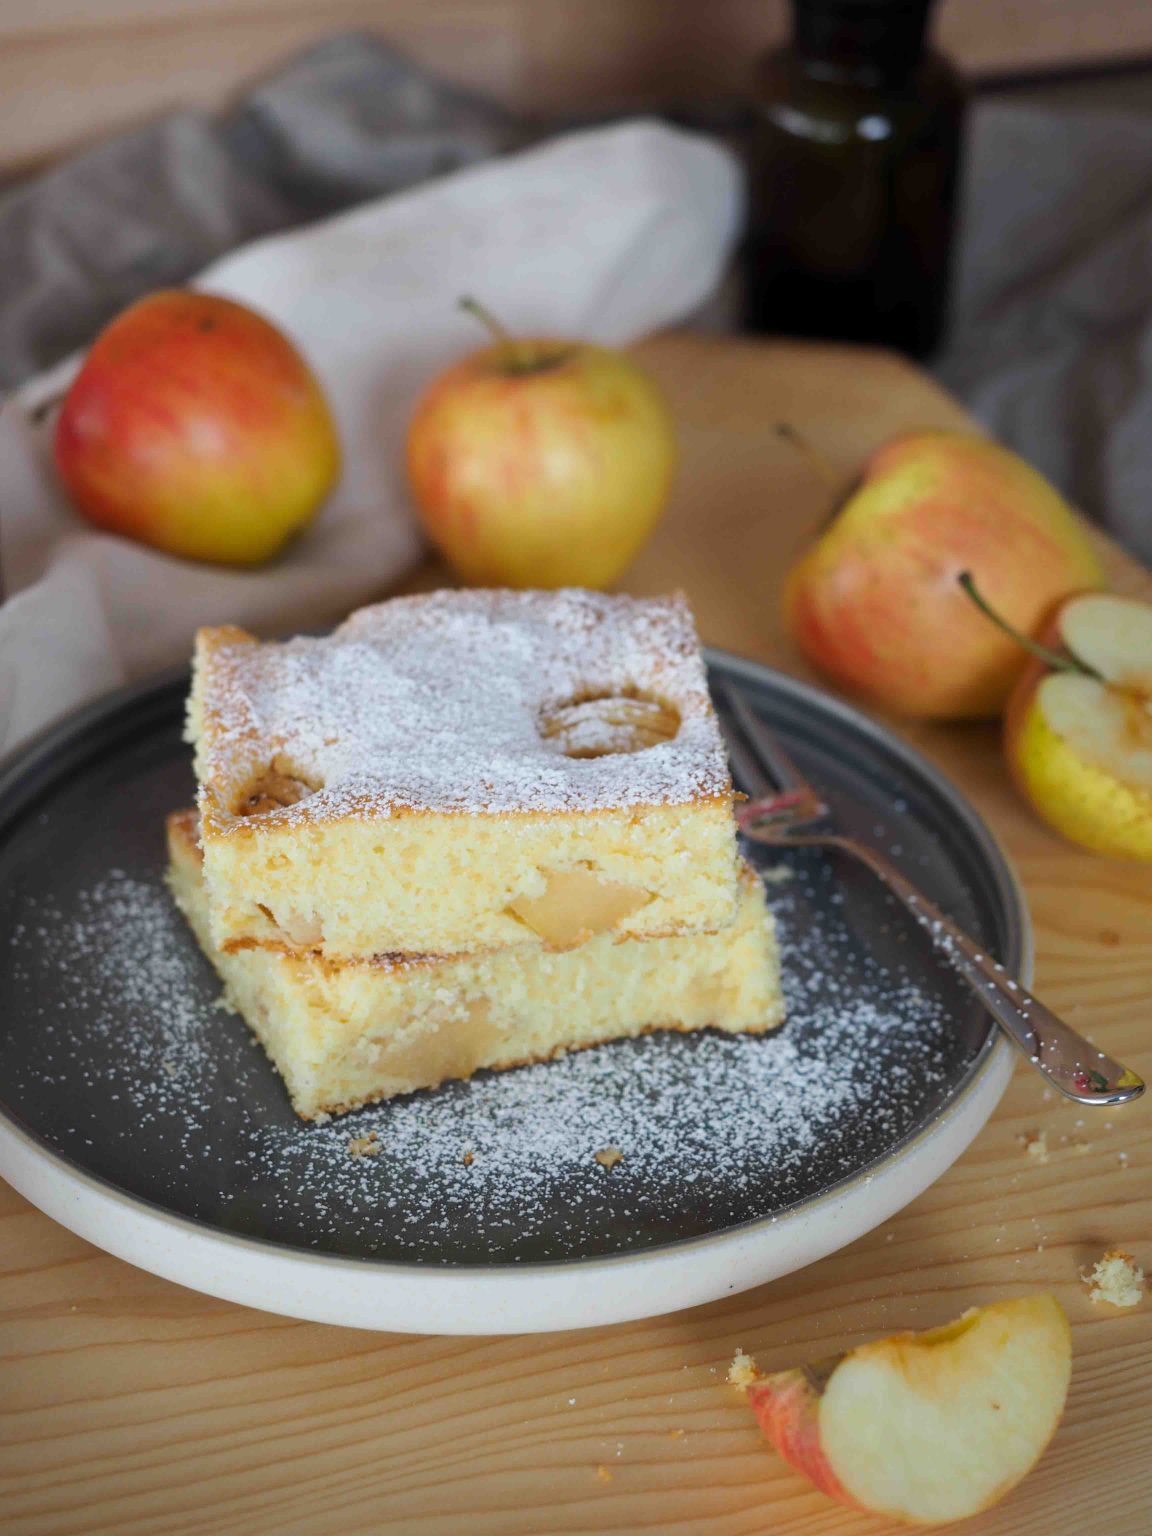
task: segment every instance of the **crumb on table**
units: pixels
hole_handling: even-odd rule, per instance
[[[608,1170],[614,1167],[623,1160],[623,1152],[616,1146],[607,1146],[596,1151],[595,1159],[599,1165]]]
[[[727,1382],[742,1389],[751,1385],[759,1379],[759,1371],[754,1358],[738,1347],[727,1373]]]
[[[373,1156],[378,1154],[382,1148],[378,1140],[377,1132],[371,1131],[365,1135],[350,1138],[347,1147],[350,1156],[354,1158]]]
[[[1089,1272],[1082,1274],[1083,1281],[1090,1286],[1089,1298],[1094,1303],[1105,1302],[1117,1307],[1129,1307],[1137,1305],[1144,1295],[1145,1283],[1144,1272],[1131,1255],[1119,1250],[1108,1250]]]
[[[596,1469],[596,1476],[599,1482],[608,1483],[612,1481],[614,1475],[612,1470],[607,1465],[598,1465]]]
[[[1049,1151],[1046,1131],[1040,1129],[1023,1132],[1017,1138],[1027,1157],[1040,1164],[1046,1164],[1049,1160]]]

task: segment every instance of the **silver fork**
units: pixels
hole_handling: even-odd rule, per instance
[[[1042,1075],[1066,1097],[1082,1104],[1113,1106],[1137,1099],[1145,1090],[1142,1078],[1096,1048],[1033,996],[882,855],[867,844],[834,831],[829,810],[792,759],[736,689],[719,680],[712,688],[723,708],[721,720],[735,777],[752,797],[736,809],[741,832],[753,840],[776,846],[837,848],[859,860],[880,879],[930,935],[937,950],[966,981],[1003,1030]]]

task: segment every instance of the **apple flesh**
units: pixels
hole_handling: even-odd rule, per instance
[[[667,406],[653,381],[626,356],[599,346],[555,339],[507,338],[461,361],[434,383],[416,407],[408,437],[408,475],[415,504],[427,533],[457,571],[468,582],[515,587],[611,586],[647,540],[667,502],[675,461],[674,434]]]
[[[960,572],[972,570],[985,596],[1014,628],[1031,635],[1060,598],[1100,584],[1102,570],[1085,533],[1055,488],[1020,458],[985,438],[935,430],[899,437],[877,452],[829,528],[791,571],[784,598],[789,631],[811,661],[836,682],[897,713],[916,718],[959,719],[998,714],[1024,665],[1019,647],[983,619],[956,583]]]
[[[1034,1295],[971,1310],[951,1325],[918,1333],[904,1333],[860,1347],[837,1359],[764,1377],[747,1389],[749,1401],[764,1432],[779,1454],[824,1493],[844,1504],[913,1524],[944,1523],[966,1518],[996,1503],[1029,1472],[1047,1445],[1062,1415],[1071,1366],[1070,1329],[1060,1305],[1049,1295]]]
[[[1005,749],[1011,771],[1022,792],[1042,818],[1071,841],[1109,856],[1152,861],[1152,605],[1111,594],[1088,594],[1070,599],[1058,610],[1044,638],[1052,648],[1074,658],[1092,672],[1055,670],[1042,659],[1030,659],[1011,699],[1005,720]]]
[[[338,477],[340,457],[336,428],[319,383],[292,343],[270,322],[239,303],[192,291],[165,291],[138,301],[109,325],[93,345],[64,400],[56,428],[55,453],[59,475],[77,509],[95,526],[188,559],[251,565],[269,558],[316,513]]]

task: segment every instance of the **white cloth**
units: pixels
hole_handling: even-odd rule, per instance
[[[419,555],[419,537],[406,504],[402,451],[409,412],[420,390],[443,366],[485,339],[455,304],[467,292],[483,299],[514,331],[572,335],[619,345],[682,318],[704,300],[722,276],[740,226],[742,193],[737,163],[727,151],[703,137],[646,120],[568,136],[363,206],[301,231],[259,240],[217,261],[202,273],[196,286],[250,303],[286,329],[319,373],[338,419],[346,459],[342,483],[312,527],[274,564],[252,572],[183,562],[88,527],[70,507],[57,486],[51,460],[51,422],[34,423],[35,406],[59,392],[78,366],[74,359],[23,387],[0,411],[0,562],[8,601],[0,609],[0,754],[87,697],[186,657],[197,625],[233,621],[269,634],[323,624],[384,593]]]

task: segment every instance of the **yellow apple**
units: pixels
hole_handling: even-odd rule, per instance
[[[662,395],[647,374],[625,355],[600,346],[551,338],[514,339],[501,334],[494,344],[462,360],[434,382],[415,409],[408,436],[408,472],[416,508],[431,539],[463,578],[476,584],[545,588],[573,585],[600,588],[611,586],[647,540],[667,501],[675,462],[674,430]]]
[[[293,344],[269,321],[242,305],[214,295],[182,290],[155,293],[128,308],[98,336],[65,398],[56,428],[55,451],[58,472],[77,509],[96,526],[189,559],[248,565],[268,559],[317,512],[339,475],[340,453],[335,424],[319,383]]]
[[[919,718],[960,719],[998,714],[1024,664],[1013,641],[984,622],[955,583],[960,572],[971,569],[988,599],[1015,628],[1031,634],[1061,597],[1101,584],[1101,569],[1090,542],[1071,509],[1044,478],[1013,453],[976,435],[930,430],[897,438],[873,455],[833,522],[790,573],[785,598],[789,631],[811,661],[835,681],[898,713]]]
[[[764,1377],[747,1388],[748,1399],[765,1434],[779,1454],[824,1493],[846,1505],[912,1524],[933,1524],[965,1519],[998,1502],[1031,1470],[1052,1437],[1062,1415],[1071,1369],[1071,1338],[1066,1316],[1052,1295],[1033,1295],[970,1310],[952,1324],[920,1333],[906,1332],[863,1346],[833,1360]]]
[[[1019,787],[1042,818],[1069,839],[1095,851],[1116,857],[1152,861],[1152,604],[1110,594],[1086,594],[1069,599],[1060,608],[1044,638],[1054,651],[1052,657],[1031,657],[1010,701],[1005,724],[1005,747],[1010,768]]]

